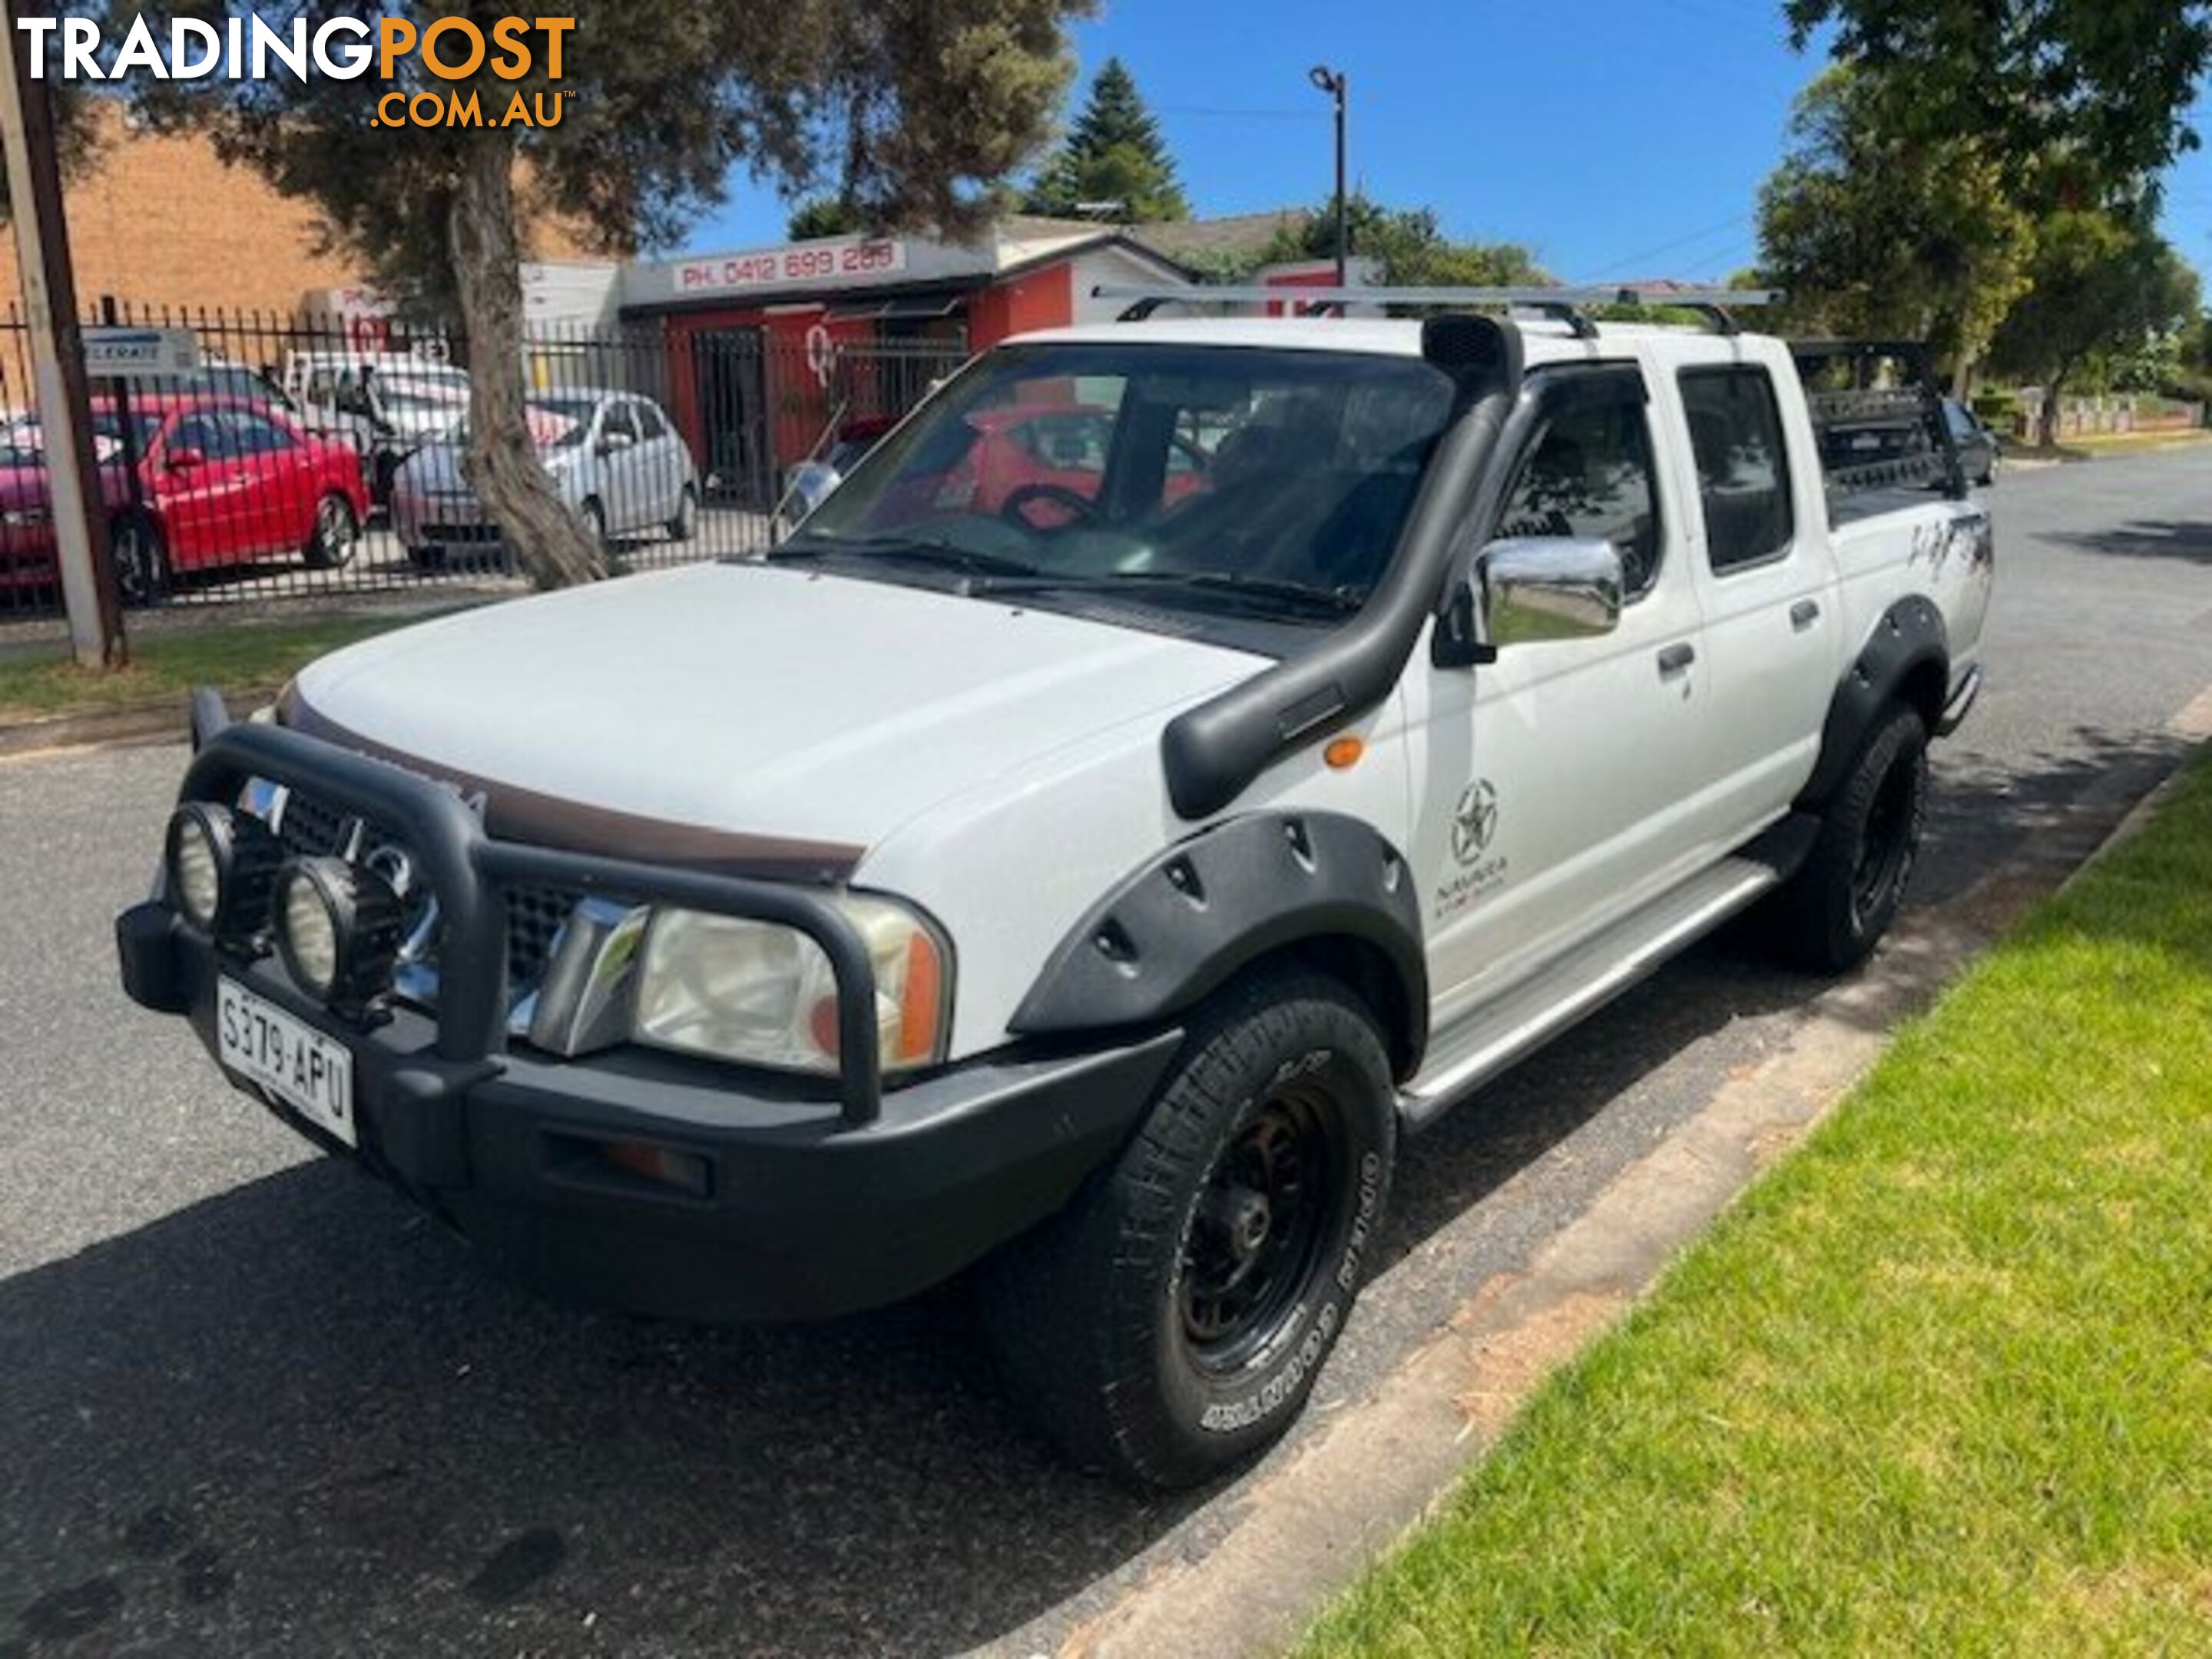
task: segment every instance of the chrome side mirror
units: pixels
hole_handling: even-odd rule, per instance
[[[1501,647],[1603,636],[1618,628],[1624,602],[1625,575],[1619,551],[1608,540],[1527,537],[1494,542],[1456,568],[1435,637],[1434,658],[1439,666],[1463,666],[1493,661]]]

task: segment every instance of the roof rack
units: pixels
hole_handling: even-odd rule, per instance
[[[1550,287],[1328,287],[1100,284],[1091,290],[1093,298],[1127,302],[1118,320],[1141,321],[1165,305],[1285,304],[1303,307],[1308,313],[1341,313],[1350,305],[1397,307],[1516,309],[1535,311],[1565,323],[1578,338],[1594,337],[1596,327],[1584,313],[1588,307],[1618,306],[1668,307],[1692,311],[1705,316],[1723,335],[1738,332],[1732,309],[1774,304],[1781,296],[1774,290],[1626,286]]]

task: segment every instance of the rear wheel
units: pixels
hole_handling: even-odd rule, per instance
[[[1077,1462],[1145,1484],[1173,1488],[1203,1481],[1265,1449],[1291,1425],[1352,1308],[1387,1197],[1397,1128],[1389,1065],[1371,1013],[1340,982],[1308,971],[1255,976],[1224,992],[1200,1015],[1138,1135],[1063,1213],[992,1261],[983,1276],[988,1329],[1018,1404]]]
[[[1797,964],[1819,972],[1841,972],[1866,960],[1896,916],[1913,871],[1923,830],[1928,792],[1927,727],[1917,710],[1893,708],[1863,747],[1852,770],[1824,815],[1821,830],[1804,867],[1775,897],[1773,915],[1781,948]]]
[[[302,550],[308,567],[318,569],[340,569],[350,562],[358,548],[361,524],[352,506],[343,495],[334,492],[325,495],[318,504],[314,523]]]
[[[167,550],[157,526],[144,514],[133,513],[121,516],[112,524],[110,546],[118,597],[125,605],[152,605],[165,599],[170,590],[172,574]]]
[[[580,509],[586,533],[593,546],[604,550],[609,548],[610,542],[605,510],[596,498],[586,500]]]

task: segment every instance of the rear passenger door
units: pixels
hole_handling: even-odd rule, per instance
[[[1414,798],[1411,860],[1419,876],[1439,1024],[1518,979],[1679,877],[1696,842],[1682,807],[1688,781],[1696,776],[1705,699],[1701,622],[1680,504],[1663,470],[1644,374],[1633,366],[1552,370],[1532,380],[1532,395],[1555,407],[1531,431],[1516,457],[1494,538],[1567,537],[1609,539],[1623,557],[1626,600],[1619,629],[1604,637],[1511,644],[1473,670],[1417,663],[1405,682]]]
[[[1812,767],[1837,678],[1839,619],[1817,467],[1791,447],[1782,399],[1795,386],[1767,362],[1741,360],[1680,367],[1674,381],[1686,441],[1680,447],[1691,471],[1687,491],[1697,502],[1695,568],[1711,668],[1711,701],[1703,770],[1717,786],[1722,829],[1738,839],[1756,832],[1788,809]]]

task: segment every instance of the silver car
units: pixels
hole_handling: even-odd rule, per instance
[[[540,454],[561,495],[602,543],[641,533],[663,533],[676,541],[689,541],[696,533],[699,507],[698,477],[689,448],[658,404],[636,394],[611,389],[566,389],[532,397],[526,412]],[[497,550],[501,536],[462,472],[466,434],[426,445],[402,464],[392,483],[392,525],[416,564],[441,565],[455,550]]]

